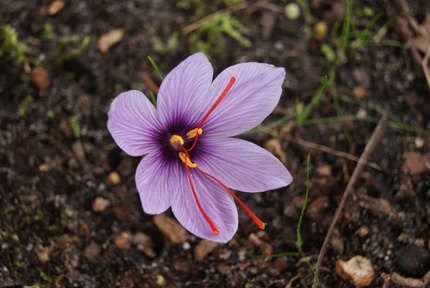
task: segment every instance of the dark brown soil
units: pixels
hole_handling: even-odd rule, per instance
[[[312,287],[315,275],[299,255],[275,254],[298,251],[296,230],[306,189],[306,164],[308,152],[312,147],[308,206],[301,226],[302,248],[311,264],[315,265],[330,224],[357,162],[346,158],[352,156],[359,158],[382,114],[388,114],[389,125],[369,160],[374,166],[366,166],[357,181],[337,222],[320,269],[320,284],[324,287],[354,287],[335,272],[335,262],[359,255],[370,260],[375,272],[370,287],[411,287],[389,279],[395,273],[425,283],[425,275],[430,269],[430,119],[429,90],[422,68],[406,42],[417,35],[410,22],[421,24],[430,11],[426,1],[410,1],[408,13],[400,4],[407,1],[354,1],[351,22],[361,32],[373,17],[359,14],[365,6],[381,16],[369,30],[372,40],[377,33],[384,41],[398,41],[404,48],[387,44],[348,46],[334,73],[333,81],[311,113],[309,119],[336,117],[340,115],[366,115],[363,121],[337,121],[312,125],[294,125],[294,117],[273,126],[273,122],[296,112],[296,106],[309,104],[324,76],[330,72],[330,63],[321,51],[323,44],[339,52],[339,37],[332,36],[341,33],[345,12],[342,1],[322,0],[308,1],[313,19],[307,28],[302,15],[298,20],[289,20],[282,11],[288,1],[253,1],[232,13],[248,30],[252,47],[245,48],[224,34],[226,45],[211,59],[216,73],[233,64],[246,61],[264,62],[284,67],[287,71],[283,95],[277,108],[258,130],[243,137],[269,149],[285,163],[294,178],[293,184],[285,188],[255,195],[239,193],[239,197],[258,215],[268,223],[267,230],[259,231],[243,210],[239,210],[240,223],[237,235],[227,244],[212,245],[188,234],[182,235],[179,227],[165,219],[143,214],[134,181],[134,171],[140,159],[128,156],[117,147],[106,128],[107,114],[110,102],[117,94],[134,87],[149,95],[150,87],[141,77],[145,74],[158,84],[160,83],[146,56],[152,56],[164,75],[191,53],[190,35],[180,36],[176,47],[163,54],[153,51],[154,44],[167,42],[170,36],[196,21],[192,8],[179,10],[174,1],[159,0],[121,1],[79,0],[69,1],[56,13],[48,12],[52,1],[0,0],[0,23],[15,28],[19,41],[27,45],[26,61],[20,63],[7,51],[0,60],[0,287],[222,287]],[[122,39],[103,53],[96,47],[99,36],[121,27],[124,32]],[[324,21],[328,27],[328,34],[319,40],[306,36],[318,21]],[[393,120],[422,130],[409,131],[393,129]],[[207,13],[226,8],[220,0],[208,5]],[[402,11],[402,16],[384,28],[391,15]],[[86,36],[90,37],[89,45],[78,51]],[[51,36],[46,34],[47,23],[52,29]],[[159,227],[173,225],[167,232]],[[351,33],[351,41],[357,38]]]

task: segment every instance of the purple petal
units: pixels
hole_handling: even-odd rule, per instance
[[[168,125],[186,119],[187,123],[197,125],[202,116],[208,109],[210,99],[206,97],[213,78],[213,69],[210,63],[203,53],[197,53],[190,56],[173,69],[164,79],[160,87],[157,102],[157,107],[160,117],[164,123]]]
[[[289,185],[292,181],[292,176],[282,163],[270,153],[264,149],[254,144],[244,140],[231,138],[220,139],[215,142],[206,142],[201,136],[201,142],[199,148],[205,152],[196,154],[197,157],[193,159],[200,169],[211,174],[220,180],[227,186],[233,189],[245,192],[260,192],[275,189]]]
[[[183,186],[181,192],[177,194],[172,206],[172,210],[179,222],[189,231],[198,237],[218,242],[228,242],[233,237],[237,230],[238,224],[238,213],[232,196],[219,185],[209,178],[191,169],[192,179],[196,193],[204,210],[220,231],[218,234],[213,234],[211,228],[199,210],[189,185]],[[185,172],[183,177],[186,177]]]
[[[145,156],[139,164],[136,171],[135,179],[144,212],[148,214],[158,214],[167,210],[172,204],[173,195],[178,194],[182,187],[187,186],[187,182],[183,183],[181,181],[183,178],[177,176],[184,173],[180,168],[185,168],[177,161],[167,161],[163,158],[162,151],[156,150]]]
[[[285,70],[271,65],[260,63],[242,63],[230,67],[226,69],[215,79],[210,88],[210,99],[217,99],[225,88],[233,75],[237,78],[235,83],[224,99],[209,117],[203,126],[203,131],[212,135],[221,136],[233,136],[247,131],[259,125],[273,110],[278,102],[282,92],[282,86],[285,76]]]
[[[160,126],[157,118],[156,111],[154,107],[143,93],[135,90],[131,90],[120,94],[112,101],[108,115],[108,120],[107,127],[118,146],[129,155],[134,156],[140,156],[149,152],[156,147],[155,139]]]

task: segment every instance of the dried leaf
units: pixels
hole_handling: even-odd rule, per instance
[[[46,69],[39,67],[34,69],[33,69],[30,74],[31,78],[37,87],[41,90],[45,90],[49,88],[52,82],[51,77],[49,73]]]
[[[357,255],[352,258],[346,262],[340,259],[336,261],[336,265],[335,270],[340,277],[346,281],[352,281],[356,287],[364,287],[370,285],[373,279],[374,275],[374,270],[370,260],[364,257]]]

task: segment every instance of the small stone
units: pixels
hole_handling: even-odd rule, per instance
[[[287,262],[286,261],[283,257],[280,257],[275,260],[274,260],[273,264],[273,268],[274,268],[280,272],[283,272],[288,266]]]
[[[46,246],[48,247],[43,247],[37,251],[37,255],[39,260],[44,263],[48,262],[50,261],[53,250],[53,247],[51,246]]]
[[[201,261],[202,260],[217,247],[219,246],[219,243],[207,240],[202,240],[200,243],[195,246],[194,251],[194,257],[197,261]]]
[[[121,41],[124,35],[124,30],[120,28],[109,31],[108,33],[107,33],[100,36],[97,42],[97,47],[102,53],[106,53],[110,48],[112,46]]]
[[[39,172],[46,172],[50,171],[51,167],[50,165],[46,163],[41,163],[43,164],[40,164],[38,168]]]
[[[109,173],[107,177],[107,181],[110,186],[115,186],[119,184],[120,184],[121,180],[119,173],[117,171],[113,171]]]
[[[423,147],[425,143],[425,142],[422,138],[418,137],[417,136],[414,140],[415,145],[416,149],[417,147],[418,149]]]
[[[420,154],[422,153],[414,152],[405,152],[404,155],[404,162],[402,166],[402,169],[410,171],[411,174],[419,174],[423,172],[427,169],[429,169],[429,167],[425,164],[430,162],[430,153]]]
[[[295,219],[298,219],[300,214],[301,207],[302,207],[304,203],[303,198],[302,196],[295,196],[288,204],[288,206],[284,207],[284,211],[283,212],[285,216]]]
[[[360,107],[356,113],[356,115],[357,117],[362,119],[368,116],[368,113],[366,109],[362,107],[361,109]]]
[[[77,140],[79,141],[75,141],[72,145],[72,149],[73,153],[78,161],[82,164],[86,164],[87,161],[86,160],[85,151],[81,141]]]
[[[98,197],[93,201],[92,206],[92,210],[95,212],[101,212],[105,211],[108,206],[109,206],[110,202],[107,200],[101,197]]]
[[[117,248],[122,249],[129,249],[131,246],[132,235],[128,232],[122,232],[122,233],[118,235],[114,238],[114,242]]]
[[[414,245],[416,245],[417,247],[424,248],[425,244],[425,240],[421,238],[417,238],[416,240],[415,238]]]
[[[102,249],[100,245],[93,241],[92,241],[84,248],[83,255],[89,262],[93,263],[95,262],[97,257],[99,256],[102,251]]]
[[[289,3],[291,4],[287,4],[284,9],[284,12],[287,18],[288,19],[293,21],[298,19],[300,16],[300,7],[295,3]]]
[[[335,271],[340,277],[346,281],[352,281],[356,287],[364,287],[370,285],[373,279],[374,275],[374,270],[370,260],[364,257],[357,255],[352,258],[346,262],[340,259],[336,261]]]
[[[173,260],[172,261],[172,266],[176,271],[184,273],[192,273],[196,271],[197,270],[197,266],[196,262],[192,261],[188,259],[177,256],[174,256]]]
[[[306,210],[306,215],[310,217],[312,219],[319,219],[329,205],[328,198],[327,196],[319,196],[309,204],[307,209]]]
[[[230,266],[226,264],[222,263],[221,262],[218,266],[217,264],[217,271],[221,274],[223,275],[229,272],[230,268]]]
[[[368,235],[370,231],[370,229],[366,226],[363,226],[359,227],[359,228],[356,233],[361,237],[364,237]]]
[[[281,162],[285,164],[287,163],[286,155],[284,149],[283,149],[279,140],[274,138],[269,140],[264,145],[266,149],[277,157],[278,157]]]
[[[316,168],[316,174],[321,177],[330,177],[332,174],[332,170],[330,165],[321,165]]]
[[[357,86],[353,88],[353,92],[352,92],[354,97],[359,100],[361,100],[365,98],[367,93],[367,92],[366,88],[365,88],[361,86]]]
[[[188,239],[189,235],[185,229],[178,222],[167,216],[163,214],[153,216],[153,220],[155,224],[162,233],[173,243],[179,244],[182,243],[186,242]]]
[[[147,256],[151,258],[155,258],[156,257],[156,253],[153,249],[154,244],[153,243],[150,237],[144,233],[140,232],[139,232],[135,234],[134,233],[132,241],[136,246],[139,251],[141,251]]]
[[[56,14],[60,11],[62,10],[65,5],[65,1],[61,0],[54,0],[56,1],[52,1],[48,7],[47,12],[48,15],[52,16]]]
[[[314,38],[319,41],[321,41],[325,38],[327,34],[328,28],[326,23],[321,21],[316,24],[315,23],[314,30]]]
[[[340,231],[336,229],[333,234],[330,240],[330,243],[334,251],[338,252],[336,253],[342,254],[344,250],[344,241],[342,240]]]
[[[367,70],[362,68],[357,68],[353,69],[352,75],[354,79],[360,87],[366,88],[369,87],[370,83],[370,79],[369,74]]]
[[[408,245],[399,250],[396,255],[398,264],[404,272],[411,276],[422,277],[426,272],[430,270],[430,253],[427,249],[423,248],[413,245]]]
[[[272,255],[273,251],[273,249],[271,245],[261,239],[256,234],[252,233],[251,233],[248,238],[255,246],[259,247],[263,255]]]

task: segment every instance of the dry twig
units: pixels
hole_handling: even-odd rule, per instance
[[[335,150],[329,147],[311,142],[302,139],[289,136],[286,136],[286,139],[291,142],[316,150],[322,151],[326,153],[334,155],[340,157],[342,157],[355,162],[359,162],[359,158],[351,154],[344,152]],[[367,161],[363,161],[363,164],[368,166],[379,171],[382,171],[382,168],[378,165],[374,163]]]
[[[362,171],[364,167],[364,164],[371,155],[379,142],[384,132],[386,126],[387,120],[386,116],[384,116],[379,122],[375,129],[362,154],[354,170],[350,180],[345,190],[341,200],[338,206],[334,216],[331,224],[325,238],[322,246],[320,252],[315,269],[316,275],[320,274],[319,273],[320,267],[324,258],[325,253],[329,241],[333,232],[334,227],[339,218],[348,197],[351,192],[354,185]],[[314,281],[313,288],[318,287],[318,281],[316,277]]]
[[[428,85],[430,90],[430,70],[428,66],[429,58],[430,60],[430,46],[429,46],[426,54],[422,62],[422,66],[426,79]]]

